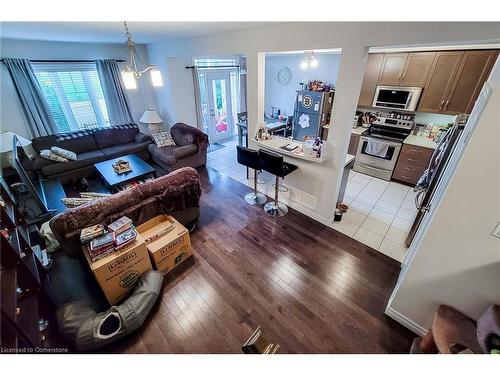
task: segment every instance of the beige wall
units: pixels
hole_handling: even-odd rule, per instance
[[[500,219],[500,63],[497,62],[496,70],[490,79],[493,92],[487,105],[479,120],[477,127],[466,146],[466,150],[451,180],[445,195],[435,213],[429,228],[394,293],[388,308],[413,322],[422,329],[429,329],[433,315],[439,304],[448,304],[477,319],[490,304],[500,304],[500,239],[490,234]]]

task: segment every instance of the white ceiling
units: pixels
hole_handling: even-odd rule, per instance
[[[121,43],[125,41],[125,36],[122,22],[1,22],[0,36],[4,38],[53,41],[80,42]],[[256,27],[270,23],[260,22],[127,22],[128,26],[133,38],[136,42],[145,44],[160,41],[199,36]]]

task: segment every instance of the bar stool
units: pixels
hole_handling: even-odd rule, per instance
[[[267,197],[262,193],[257,192],[257,172],[261,170],[260,162],[259,157],[259,151],[240,146],[237,146],[237,159],[238,163],[243,165],[254,170],[254,192],[247,194],[244,198],[247,203],[251,205],[262,205],[267,201]]]
[[[278,201],[279,183],[279,177],[283,178],[298,168],[297,166],[283,161],[283,156],[266,150],[260,149],[259,154],[260,165],[262,169],[276,176],[276,181],[274,185],[275,189],[275,197],[274,202],[269,202],[264,206],[264,210],[268,215],[276,217],[283,217],[288,211],[287,206],[281,202]]]

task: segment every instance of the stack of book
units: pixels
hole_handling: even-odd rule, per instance
[[[115,241],[115,250],[121,250],[129,244],[135,241],[137,233],[133,224],[132,220],[125,216],[108,225],[108,229],[116,234]]]
[[[119,219],[113,222],[107,226],[109,230],[113,232],[117,235],[128,230],[129,229],[134,227],[132,220],[125,216],[124,216]]]
[[[83,229],[81,230],[80,239],[81,243],[84,244],[88,243],[93,239],[103,235],[105,232],[104,227],[102,224],[98,224]]]
[[[89,255],[91,260],[94,261],[101,259],[110,254],[115,250],[114,245],[116,236],[114,232],[110,232],[103,235],[99,237],[93,239],[88,246]]]
[[[136,230],[133,228],[131,228],[127,230],[117,235],[116,234],[115,242],[115,246],[116,244],[115,250],[119,251],[126,247],[129,244],[135,241],[137,234]]]

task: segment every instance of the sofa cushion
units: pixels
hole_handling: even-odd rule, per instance
[[[69,133],[59,136],[56,141],[52,146],[56,146],[60,148],[69,150],[78,154],[96,150],[98,149],[97,145],[91,132],[88,131],[84,132],[79,132]]]
[[[98,147],[102,149],[117,145],[133,142],[136,135],[139,131],[137,125],[132,125],[114,126],[97,130],[94,131],[94,136]]]
[[[176,145],[176,144],[172,137],[170,131],[165,131],[167,132],[161,132],[152,134],[152,137],[154,142],[158,148],[162,148],[168,146],[172,146]]]
[[[49,149],[56,144],[57,136],[55,135],[51,135],[47,136],[37,137],[32,140],[32,146],[38,155],[42,150]]]
[[[146,150],[150,142],[138,143],[133,142],[125,144],[120,144],[110,147],[105,148],[101,150],[103,152],[107,159],[111,159],[126,155],[139,153],[140,152]]]
[[[160,164],[173,165],[177,162],[177,160],[174,154],[174,150],[179,146],[167,146],[159,148],[154,144],[149,144],[148,149],[151,154],[152,158]]]
[[[186,157],[197,153],[198,149],[197,145],[191,144],[189,145],[178,147],[173,149],[173,153],[174,155],[177,159],[181,159]]]
[[[78,160],[62,163],[58,163],[54,162],[50,165],[42,167],[42,173],[46,176],[50,176],[81,168],[92,165],[99,162],[106,160],[106,158],[103,152],[99,150],[96,150],[78,154]]]

